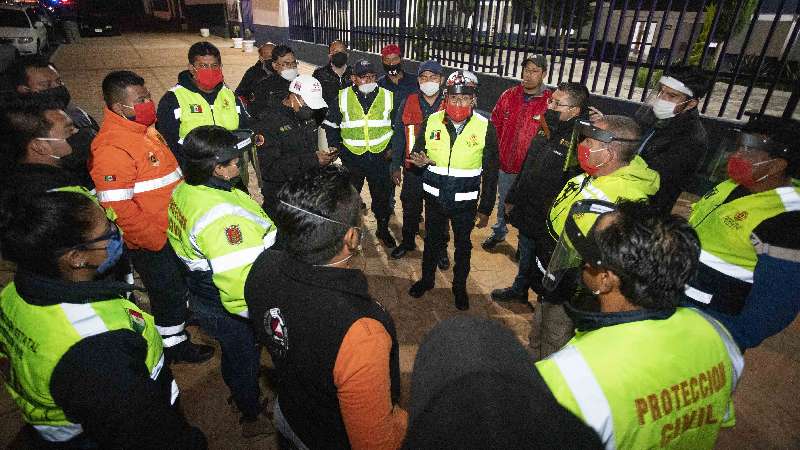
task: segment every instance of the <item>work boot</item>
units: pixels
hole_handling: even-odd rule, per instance
[[[251,419],[243,417],[239,420],[241,427],[242,436],[245,438],[251,438],[263,435],[270,435],[275,433],[275,428],[271,420],[263,413]]]
[[[412,244],[401,243],[392,251],[390,255],[392,259],[399,259],[403,257],[408,252],[416,250],[416,246]]]
[[[487,239],[483,241],[481,245],[483,249],[489,251],[494,249],[497,245],[505,240],[505,237],[497,237],[493,232]]]
[[[455,305],[458,310],[464,311],[469,309],[469,300],[467,292],[465,287],[461,287],[453,286],[452,291],[454,295]]]
[[[447,270],[450,266],[450,262],[449,257],[446,251],[445,251],[437,262],[437,265],[439,269],[443,271]]]
[[[527,303],[528,299],[527,291],[523,292],[520,292],[512,287],[507,287],[509,288],[496,289],[491,292],[491,297],[494,301],[499,302],[512,302]]]
[[[193,343],[188,339],[174,346],[170,347],[164,349],[165,360],[169,363],[202,363],[212,358],[214,354],[214,347],[207,345]]]
[[[422,297],[427,291],[431,290],[434,286],[434,282],[429,282],[423,279],[421,279],[412,285],[409,290],[409,294],[411,297],[418,298]]]
[[[379,223],[376,231],[375,236],[383,242],[386,247],[391,249],[396,247],[396,242],[390,231],[388,226],[388,222],[384,223]]]

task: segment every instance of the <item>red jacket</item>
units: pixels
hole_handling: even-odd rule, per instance
[[[538,131],[540,124],[544,119],[544,114],[547,109],[547,101],[551,95],[551,91],[544,89],[541,95],[525,103],[522,84],[505,90],[498,100],[492,112],[491,119],[497,131],[500,168],[503,172],[516,174],[520,172],[531,141]]]
[[[167,211],[172,192],[182,178],[178,163],[163,138],[153,126],[147,127],[117,115],[106,108],[104,112],[104,121],[99,132],[91,144],[91,154],[89,162],[89,171],[96,186],[97,196],[103,207],[112,207],[117,214],[117,224],[122,230],[126,245],[133,250],[141,248],[151,251],[161,250],[166,243]]]

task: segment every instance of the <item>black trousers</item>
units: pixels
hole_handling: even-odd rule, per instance
[[[175,346],[187,338],[184,329],[187,316],[187,289],[183,274],[183,266],[169,243],[165,242],[164,248],[156,252],[140,249],[129,251],[134,267],[139,274],[146,289],[150,300],[151,310],[154,317],[156,326],[164,341],[164,348]]]
[[[402,243],[410,247],[415,246],[415,238],[419,230],[419,224],[423,209],[424,191],[422,185],[422,177],[411,170],[403,169],[403,180],[401,190],[400,198],[402,206],[402,215],[403,219],[402,228]],[[446,252],[446,245],[449,240],[449,233],[445,232],[445,245],[442,252]]]
[[[455,247],[453,271],[454,275],[453,288],[466,288],[466,283],[470,268],[471,252],[472,246],[470,236],[475,224],[477,209],[477,202],[473,201],[461,208],[446,211],[435,198],[426,195],[425,200],[426,228],[425,245],[423,253],[422,272],[422,278],[426,283],[433,284],[438,260],[448,243],[448,224],[452,225]]]
[[[366,178],[372,200],[372,209],[379,224],[388,223],[390,215],[390,205],[393,184],[390,177],[390,163],[385,158],[383,153],[378,154],[367,152],[360,156],[350,153],[347,149],[343,149],[340,155],[344,167],[349,171],[351,184],[360,193]]]

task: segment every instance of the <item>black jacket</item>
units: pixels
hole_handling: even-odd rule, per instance
[[[269,64],[259,61],[255,64],[247,69],[234,93],[238,96],[244,97],[248,102],[252,102],[255,98],[255,89],[258,83],[274,74]]]
[[[172,91],[167,91],[159,102],[157,112],[157,119],[156,128],[163,137],[172,151],[179,163],[184,160],[179,142],[179,138],[180,120],[175,117],[175,111],[180,108],[177,98]],[[218,93],[225,84],[221,83],[210,93],[206,93],[198,89],[189,71],[184,69],[178,76],[178,84],[188,89],[193,92],[200,93],[209,105],[213,105]],[[239,118],[239,129],[248,127],[249,115],[247,110],[240,99],[236,98],[237,105],[240,109]]]
[[[316,121],[312,119],[302,122],[298,119],[294,111],[281,103],[277,103],[269,106],[259,114],[259,118],[253,124],[254,132],[264,135],[264,145],[258,149],[261,177],[263,182],[262,191],[264,198],[264,207],[268,214],[274,205],[276,193],[284,183],[293,177],[320,165],[316,154],[318,142],[318,129]]]
[[[660,189],[652,198],[653,204],[667,213],[671,210],[682,191],[688,190],[694,176],[703,163],[708,149],[708,141],[707,134],[701,122],[697,108],[688,112],[680,114],[670,119],[655,121],[653,125],[648,128],[644,122],[650,122],[646,118],[641,124],[643,131],[643,138],[646,142],[640,152],[640,156],[645,160],[650,168],[658,172],[660,176]]]
[[[206,448],[206,439],[202,432],[190,426],[178,409],[170,405],[172,376],[169,366],[165,364],[156,380],[151,379],[146,365],[147,343],[141,335],[131,330],[115,330],[82,339],[65,353],[56,365],[50,380],[50,391],[57,405],[62,408],[70,421],[81,424],[86,433],[103,448]],[[84,303],[122,297],[132,286],[124,283],[100,281],[76,283],[46,278],[20,270],[15,277],[15,284],[20,296],[31,305],[45,306],[67,303]]]
[[[313,77],[317,79],[321,84],[323,93],[323,98],[329,106],[336,102],[339,90],[346,88],[353,85],[351,80],[352,70],[348,65],[341,77],[334,72],[330,64],[317,68],[313,73]]]
[[[253,116],[259,115],[266,109],[272,106],[279,105],[284,98],[288,97],[290,81],[286,80],[277,73],[273,74],[265,78],[254,84],[253,88],[254,96],[250,106],[250,111]]]
[[[577,174],[579,170],[574,165],[567,167],[567,158],[574,153],[577,142],[573,141],[573,128],[578,116],[568,121],[551,124],[549,138],[545,136],[544,130],[540,128],[537,134],[532,140],[524,163],[506,197],[506,202],[514,206],[509,216],[509,223],[517,228],[521,234],[531,238],[539,228],[543,228],[553,200],[571,177]]]

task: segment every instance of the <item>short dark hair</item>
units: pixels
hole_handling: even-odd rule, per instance
[[[26,56],[17,59],[6,71],[6,76],[8,80],[14,87],[19,86],[27,86],[28,80],[28,70],[32,68],[47,68],[51,67],[57,70],[54,65],[44,58],[39,56]]]
[[[558,85],[557,89],[566,93],[572,101],[572,104],[579,107],[581,111],[585,110],[589,97],[589,92],[587,88],[584,84],[576,82],[563,82]]]
[[[328,46],[329,50],[337,43],[343,45],[346,49],[347,45],[343,41],[339,39],[334,39],[336,40],[331,41]]]
[[[132,71],[122,70],[124,71],[114,71],[108,74],[104,79],[102,83],[103,98],[107,107],[110,108],[115,103],[125,103],[125,92],[128,86],[144,86],[144,79]]]
[[[300,260],[312,264],[325,264],[342,249],[344,236],[350,228],[359,226],[361,200],[357,191],[353,188],[347,171],[333,166],[315,168],[295,177],[284,184],[277,195],[278,202],[276,206],[273,219],[278,229],[279,241],[288,253]],[[331,220],[326,220],[296,209],[298,208]]]
[[[694,95],[689,97],[693,99],[699,99],[705,96],[709,89],[709,79],[698,66],[677,65],[671,67],[664,75],[672,77],[682,82],[688,88],[692,91]]]
[[[613,221],[604,228],[594,228],[593,237],[598,246],[604,265],[620,279],[620,292],[630,303],[643,308],[657,310],[671,309],[679,305],[684,286],[696,272],[699,264],[700,244],[696,233],[686,220],[677,216],[665,214],[646,202],[622,200],[613,214]]]
[[[20,160],[25,154],[28,144],[35,138],[47,137],[54,124],[46,117],[45,112],[53,110],[62,110],[62,106],[55,100],[44,97],[31,97],[25,96],[7,104],[0,112],[0,135],[8,136],[9,140],[4,140],[0,144],[4,148],[3,153],[4,165],[7,167]]]
[[[636,155],[636,151],[640,145],[638,141],[641,137],[641,131],[639,126],[634,119],[626,116],[618,115],[604,115],[601,120],[607,125],[606,130],[612,132],[615,137],[625,139],[629,139],[632,141],[625,141],[613,140],[611,145],[615,145],[618,149],[620,159],[625,162],[630,162]]]
[[[13,200],[6,197],[0,206],[0,245],[4,258],[16,263],[18,268],[49,277],[60,277],[58,260],[65,250],[86,242],[90,232],[92,211],[99,206],[87,196],[76,192],[55,192],[13,197]]]
[[[221,56],[219,49],[216,46],[209,42],[205,41],[197,42],[190,47],[188,54],[188,58],[189,64],[193,65],[196,57],[203,56],[215,56],[220,63],[222,63]]]
[[[276,61],[277,59],[290,53],[295,54],[292,48],[285,44],[281,44],[274,47],[272,54],[272,61]]]
[[[206,182],[213,176],[213,172],[216,165],[226,163],[215,158],[219,149],[233,146],[238,143],[238,139],[228,130],[222,127],[214,125],[204,125],[193,129],[185,137],[182,148],[185,159],[182,168],[185,181],[191,185],[198,185]]]
[[[783,159],[787,161],[786,174],[791,177],[800,177],[800,121],[792,119],[771,116],[760,114],[753,114],[748,123],[743,126],[742,131],[749,133],[754,133],[763,135],[776,142],[783,144],[789,151],[774,152],[770,152],[770,156]]]

